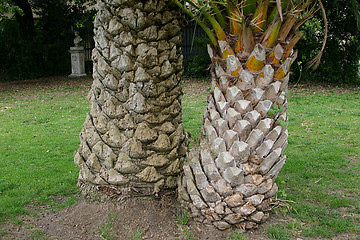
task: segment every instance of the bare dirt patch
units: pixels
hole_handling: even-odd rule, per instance
[[[185,225],[181,225],[178,220],[181,209],[177,203],[174,196],[170,197],[166,196],[161,199],[129,199],[120,203],[111,202],[103,203],[81,200],[76,204],[69,207],[63,210],[55,212],[48,207],[44,206],[31,207],[33,215],[24,216],[22,224],[16,224],[8,222],[0,227],[4,230],[0,234],[1,239],[92,239],[117,239],[121,240],[138,239],[154,239],[161,240],[184,239],[218,240],[225,239],[229,239],[234,230],[219,231],[213,225],[205,225],[191,220]],[[292,221],[279,216],[274,214],[268,221],[257,229],[246,233],[247,239],[268,239],[266,232],[266,228],[272,223]]]
[[[206,92],[207,89],[210,88],[211,80],[209,79],[198,79],[187,78],[183,79],[183,89],[186,94],[186,95],[191,96]]]
[[[349,166],[350,168],[356,165],[357,164],[359,164],[360,160],[360,154],[359,156],[355,156],[349,157],[350,162]]]
[[[347,84],[338,84],[320,83],[306,82],[302,82],[304,83],[296,84],[289,84],[289,92],[294,93],[302,95],[306,95],[327,94],[335,94],[339,96],[347,95],[352,94],[359,94],[360,90],[360,86],[359,85],[351,84],[353,85]]]
[[[81,200],[76,204],[69,207],[63,210],[56,212],[45,206],[36,207],[32,207],[34,215],[24,216],[22,224],[16,224],[9,222],[3,224],[0,228],[0,239],[6,240],[15,239],[42,239],[57,240],[84,239],[88,240],[103,239],[132,240],[143,239],[166,240],[184,239],[201,240],[221,240],[240,239],[263,240],[270,239],[267,234],[267,230],[270,225],[284,224],[287,225],[295,220],[290,217],[285,217],[279,213],[272,212],[270,217],[266,223],[260,225],[258,229],[251,230],[236,238],[231,236],[236,230],[229,229],[221,232],[211,225],[205,225],[191,220],[185,225],[179,224],[178,215],[181,210],[174,197],[165,197],[157,200],[153,199],[132,199],[119,203],[109,202],[105,203],[91,202]],[[346,239],[355,239],[358,235],[350,233],[351,234],[342,234],[335,236],[331,239],[341,240]],[[303,238],[298,228],[292,231],[294,239],[316,239],[314,238]]]
[[[35,79],[26,80],[9,82],[0,82],[0,91],[17,90],[23,90],[37,88],[56,88],[54,89],[60,88],[77,86],[80,87],[85,87],[90,86],[92,82],[92,78],[89,76],[90,77],[78,78],[69,78],[66,76],[56,76],[52,77],[47,77]]]

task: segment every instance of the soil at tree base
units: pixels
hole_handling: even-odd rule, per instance
[[[9,222],[1,227],[8,233],[0,235],[1,239],[31,239],[37,231],[46,239],[103,239],[101,236],[102,229],[108,230],[108,236],[112,236],[116,239],[127,240],[132,238],[136,232],[141,232],[143,239],[152,239],[171,240],[181,236],[182,232],[181,228],[185,230],[188,225],[192,236],[198,239],[226,239],[232,234],[230,230],[224,231],[220,231],[211,225],[204,225],[190,220],[186,226],[179,224],[177,218],[180,209],[175,200],[174,196],[166,196],[158,200],[152,199],[143,199],[139,198],[126,200],[121,203],[116,203],[112,202],[104,203],[88,202],[82,199],[76,204],[66,209],[56,212],[45,206],[30,207],[34,215],[25,216],[21,225],[15,225]],[[265,225],[252,233],[253,239],[266,239]],[[110,226],[106,226],[106,222],[110,223]]]

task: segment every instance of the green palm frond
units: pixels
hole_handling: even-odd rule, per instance
[[[279,44],[285,48],[288,56],[292,51],[292,47],[298,40],[301,35],[297,34],[299,27],[312,17],[319,7],[323,13],[325,25],[325,35],[327,38],[327,21],[321,0],[172,0],[194,19],[203,28],[210,39],[213,45],[221,55],[220,57],[226,58],[230,55],[239,54],[245,58],[249,55],[255,45],[251,42],[260,42],[264,47],[271,48]],[[317,56],[311,61],[310,66],[317,67],[325,47],[326,41],[325,39],[323,47]],[[237,44],[233,44],[234,40]]]
[[[327,18],[326,14],[325,9],[321,0],[318,0],[319,2],[323,17],[324,21],[325,29],[325,34],[323,44],[321,49],[317,55],[307,64],[309,69],[310,68],[317,69],[320,64],[321,59],[324,51],[325,49],[327,39],[328,31],[328,27]]]

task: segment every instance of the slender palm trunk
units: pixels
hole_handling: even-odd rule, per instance
[[[156,194],[163,191],[176,188],[176,179],[181,169],[183,160],[187,150],[187,139],[182,124],[181,91],[182,57],[181,49],[182,37],[182,15],[166,1],[155,0],[145,1],[136,0],[122,1],[97,0],[97,15],[95,21],[95,48],[93,52],[93,61],[94,65],[93,74],[94,81],[88,97],[91,106],[80,135],[81,143],[75,157],[75,162],[80,168],[78,185],[86,195],[91,196],[101,193],[116,197],[134,195],[142,196]]]
[[[211,68],[212,86],[208,99],[203,121],[201,142],[199,148],[191,150],[188,160],[184,165],[184,174],[179,184],[179,191],[180,201],[189,208],[196,219],[202,222],[212,223],[221,230],[234,226],[244,229],[256,228],[258,224],[269,217],[268,213],[272,199],[278,188],[274,181],[285,162],[285,157],[282,153],[287,144],[287,119],[286,115],[287,103],[285,93],[289,76],[274,73],[275,66],[271,62],[270,51],[266,52],[265,48],[258,44],[251,55],[246,59],[239,57],[231,56],[226,59],[215,59]],[[251,71],[252,67],[248,65],[254,55],[263,62],[263,68]],[[234,71],[239,71],[239,77],[232,77]],[[296,56],[292,55],[288,62]]]

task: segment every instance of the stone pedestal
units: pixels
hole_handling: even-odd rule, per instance
[[[79,77],[83,77],[87,76],[85,72],[85,54],[84,47],[78,46],[74,47],[71,47],[69,51],[69,52],[71,55],[71,60],[72,74],[68,76],[70,77],[76,78]]]

